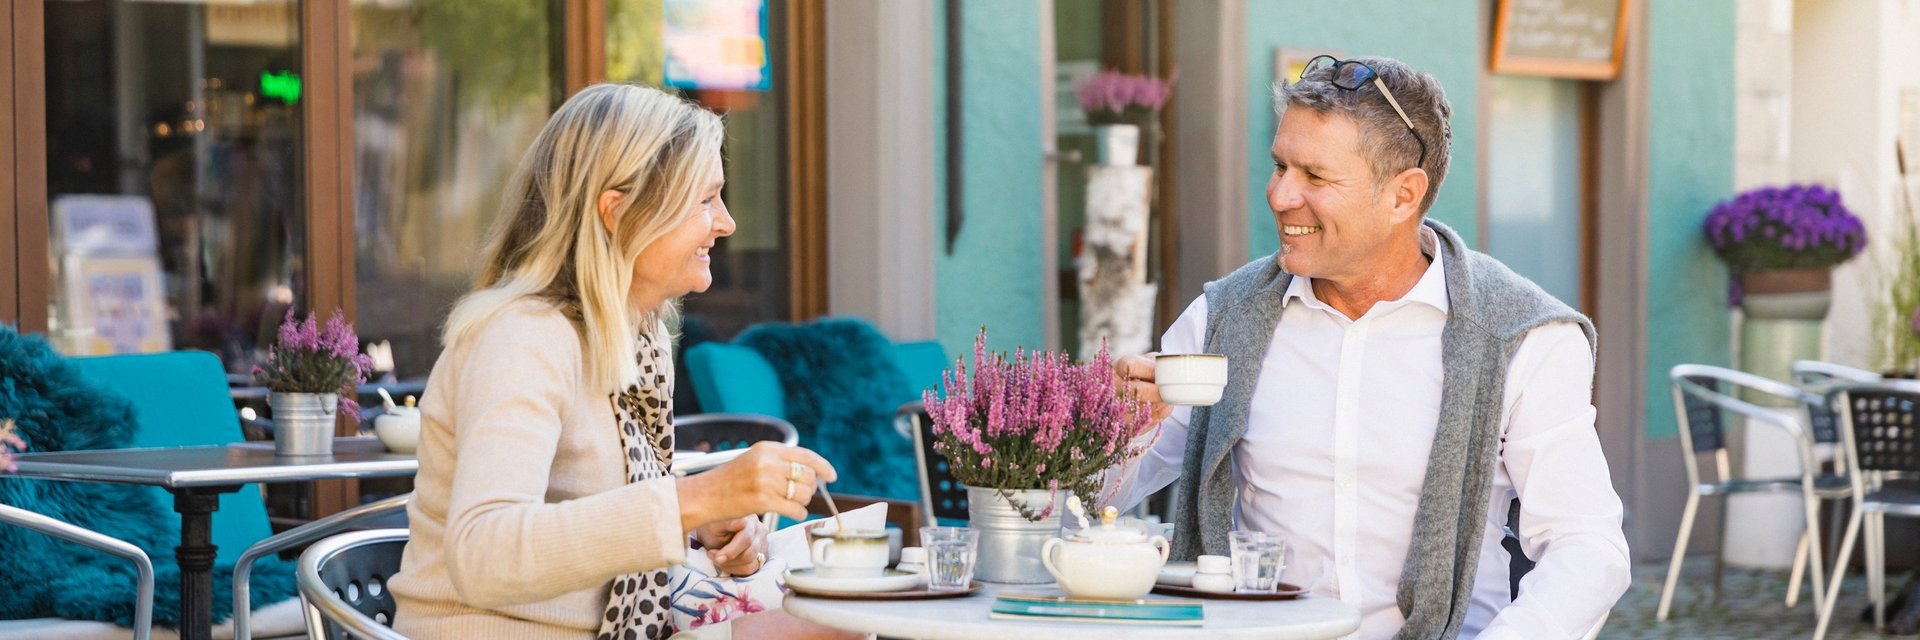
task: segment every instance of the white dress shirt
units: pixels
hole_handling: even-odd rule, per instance
[[[1405,622],[1395,600],[1443,399],[1442,332],[1449,312],[1443,266],[1432,231],[1421,229],[1431,264],[1416,286],[1400,300],[1377,303],[1359,319],[1350,319],[1315,297],[1309,278],[1295,277],[1284,295],[1282,315],[1254,388],[1246,433],[1232,451],[1236,484],[1235,527],[1284,534],[1293,557],[1284,580],[1313,587],[1313,594],[1341,600],[1361,610],[1362,624],[1350,638],[1390,638]],[[1508,361],[1502,432],[1473,592],[1460,638],[1579,638],[1600,621],[1629,585],[1629,559],[1621,525],[1623,512],[1594,430],[1595,410],[1591,403],[1592,351],[1579,327],[1559,322],[1528,332]],[[1131,506],[1178,478],[1192,409],[1178,406],[1160,429],[1154,446],[1119,473],[1114,505]],[[1203,352],[1207,301],[1202,295],[1175,322],[1162,339],[1163,354]],[[1537,565],[1521,582],[1519,600],[1510,598],[1509,555],[1501,545],[1511,498],[1521,498],[1519,541]]]

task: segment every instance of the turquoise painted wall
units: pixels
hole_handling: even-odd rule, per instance
[[[1726,272],[1701,238],[1700,224],[1712,206],[1731,195],[1733,180],[1733,77],[1736,10],[1734,0],[1655,0],[1649,3],[1649,43],[1648,114],[1649,119],[1647,312],[1646,433],[1650,439],[1678,435],[1666,373],[1673,365],[1688,362],[1724,365],[1730,364],[1730,315],[1725,303]]]
[[[969,0],[963,4],[962,36],[964,133],[964,222],[952,255],[945,253],[949,160],[946,146],[945,37],[945,2],[935,2],[935,95],[936,211],[935,266],[937,336],[951,355],[971,352],[974,336],[983,324],[989,329],[990,348],[1009,351],[1015,346],[1044,347],[1042,257],[1042,184],[1039,4],[1026,0]]]
[[[1248,149],[1249,257],[1271,254],[1279,248],[1277,230],[1264,195],[1272,164],[1268,152],[1277,122],[1272,111],[1270,88],[1275,80],[1274,60],[1276,48],[1328,50],[1342,56],[1376,55],[1395,58],[1438,78],[1453,108],[1452,127],[1453,151],[1448,175],[1429,215],[1451,226],[1470,242],[1477,242],[1477,188],[1474,174],[1478,163],[1476,105],[1478,98],[1478,70],[1482,55],[1478,35],[1483,19],[1479,0],[1429,0],[1417,3],[1386,0],[1300,0],[1289,2],[1253,1],[1247,6],[1247,113],[1250,120]]]

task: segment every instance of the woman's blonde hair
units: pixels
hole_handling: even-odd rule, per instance
[[[680,98],[641,85],[597,84],[580,91],[557,110],[529,148],[509,185],[501,218],[493,229],[473,291],[458,302],[447,320],[444,343],[450,349],[471,338],[499,309],[522,299],[537,299],[553,304],[572,320],[580,336],[585,383],[612,392],[636,380],[636,339],[643,328],[665,343],[664,327],[677,318],[673,300],[651,309],[638,309],[630,296],[635,261],[642,250],[669,232],[713,179],[708,159],[719,153],[725,132],[719,116]],[[608,189],[625,192],[610,234],[598,212],[599,196]]]

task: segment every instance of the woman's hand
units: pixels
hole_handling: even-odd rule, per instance
[[[766,562],[766,531],[759,517],[750,516],[706,525],[696,530],[695,535],[716,567],[730,575],[747,575],[757,572]]]
[[[1171,415],[1174,406],[1161,402],[1156,381],[1156,369],[1154,357],[1158,353],[1150,353],[1143,355],[1129,355],[1120,357],[1114,364],[1114,372],[1123,392],[1129,392],[1135,397],[1148,403],[1152,419],[1133,435],[1137,436],[1156,428]]]
[[[716,468],[679,479],[676,486],[680,502],[683,531],[694,531],[704,525],[773,511],[796,520],[804,520],[807,514],[806,509],[818,481],[833,482],[838,475],[830,463],[812,451],[773,442],[761,442],[752,446],[736,458]]]

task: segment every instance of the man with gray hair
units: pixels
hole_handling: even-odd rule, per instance
[[[1130,505],[1178,478],[1175,554],[1229,554],[1229,531],[1254,530],[1283,535],[1294,553],[1293,580],[1318,579],[1315,594],[1341,600],[1361,610],[1358,638],[1579,638],[1598,625],[1629,584],[1629,557],[1621,527],[1622,513],[1593,425],[1593,325],[1585,318],[1425,215],[1447,173],[1450,151],[1449,106],[1438,81],[1395,60],[1373,57],[1339,60],[1324,55],[1309,62],[1300,81],[1276,88],[1274,102],[1280,121],[1270,149],[1274,167],[1266,191],[1283,247],[1212,283],[1161,339],[1165,353],[1219,353],[1229,358],[1229,377],[1221,402],[1204,408],[1160,405],[1152,358],[1133,356],[1118,361],[1119,375],[1155,405],[1159,438],[1145,454],[1115,475],[1118,505]],[[1513,590],[1508,581],[1509,554],[1501,545],[1512,499],[1518,497],[1518,544],[1537,564]]]

